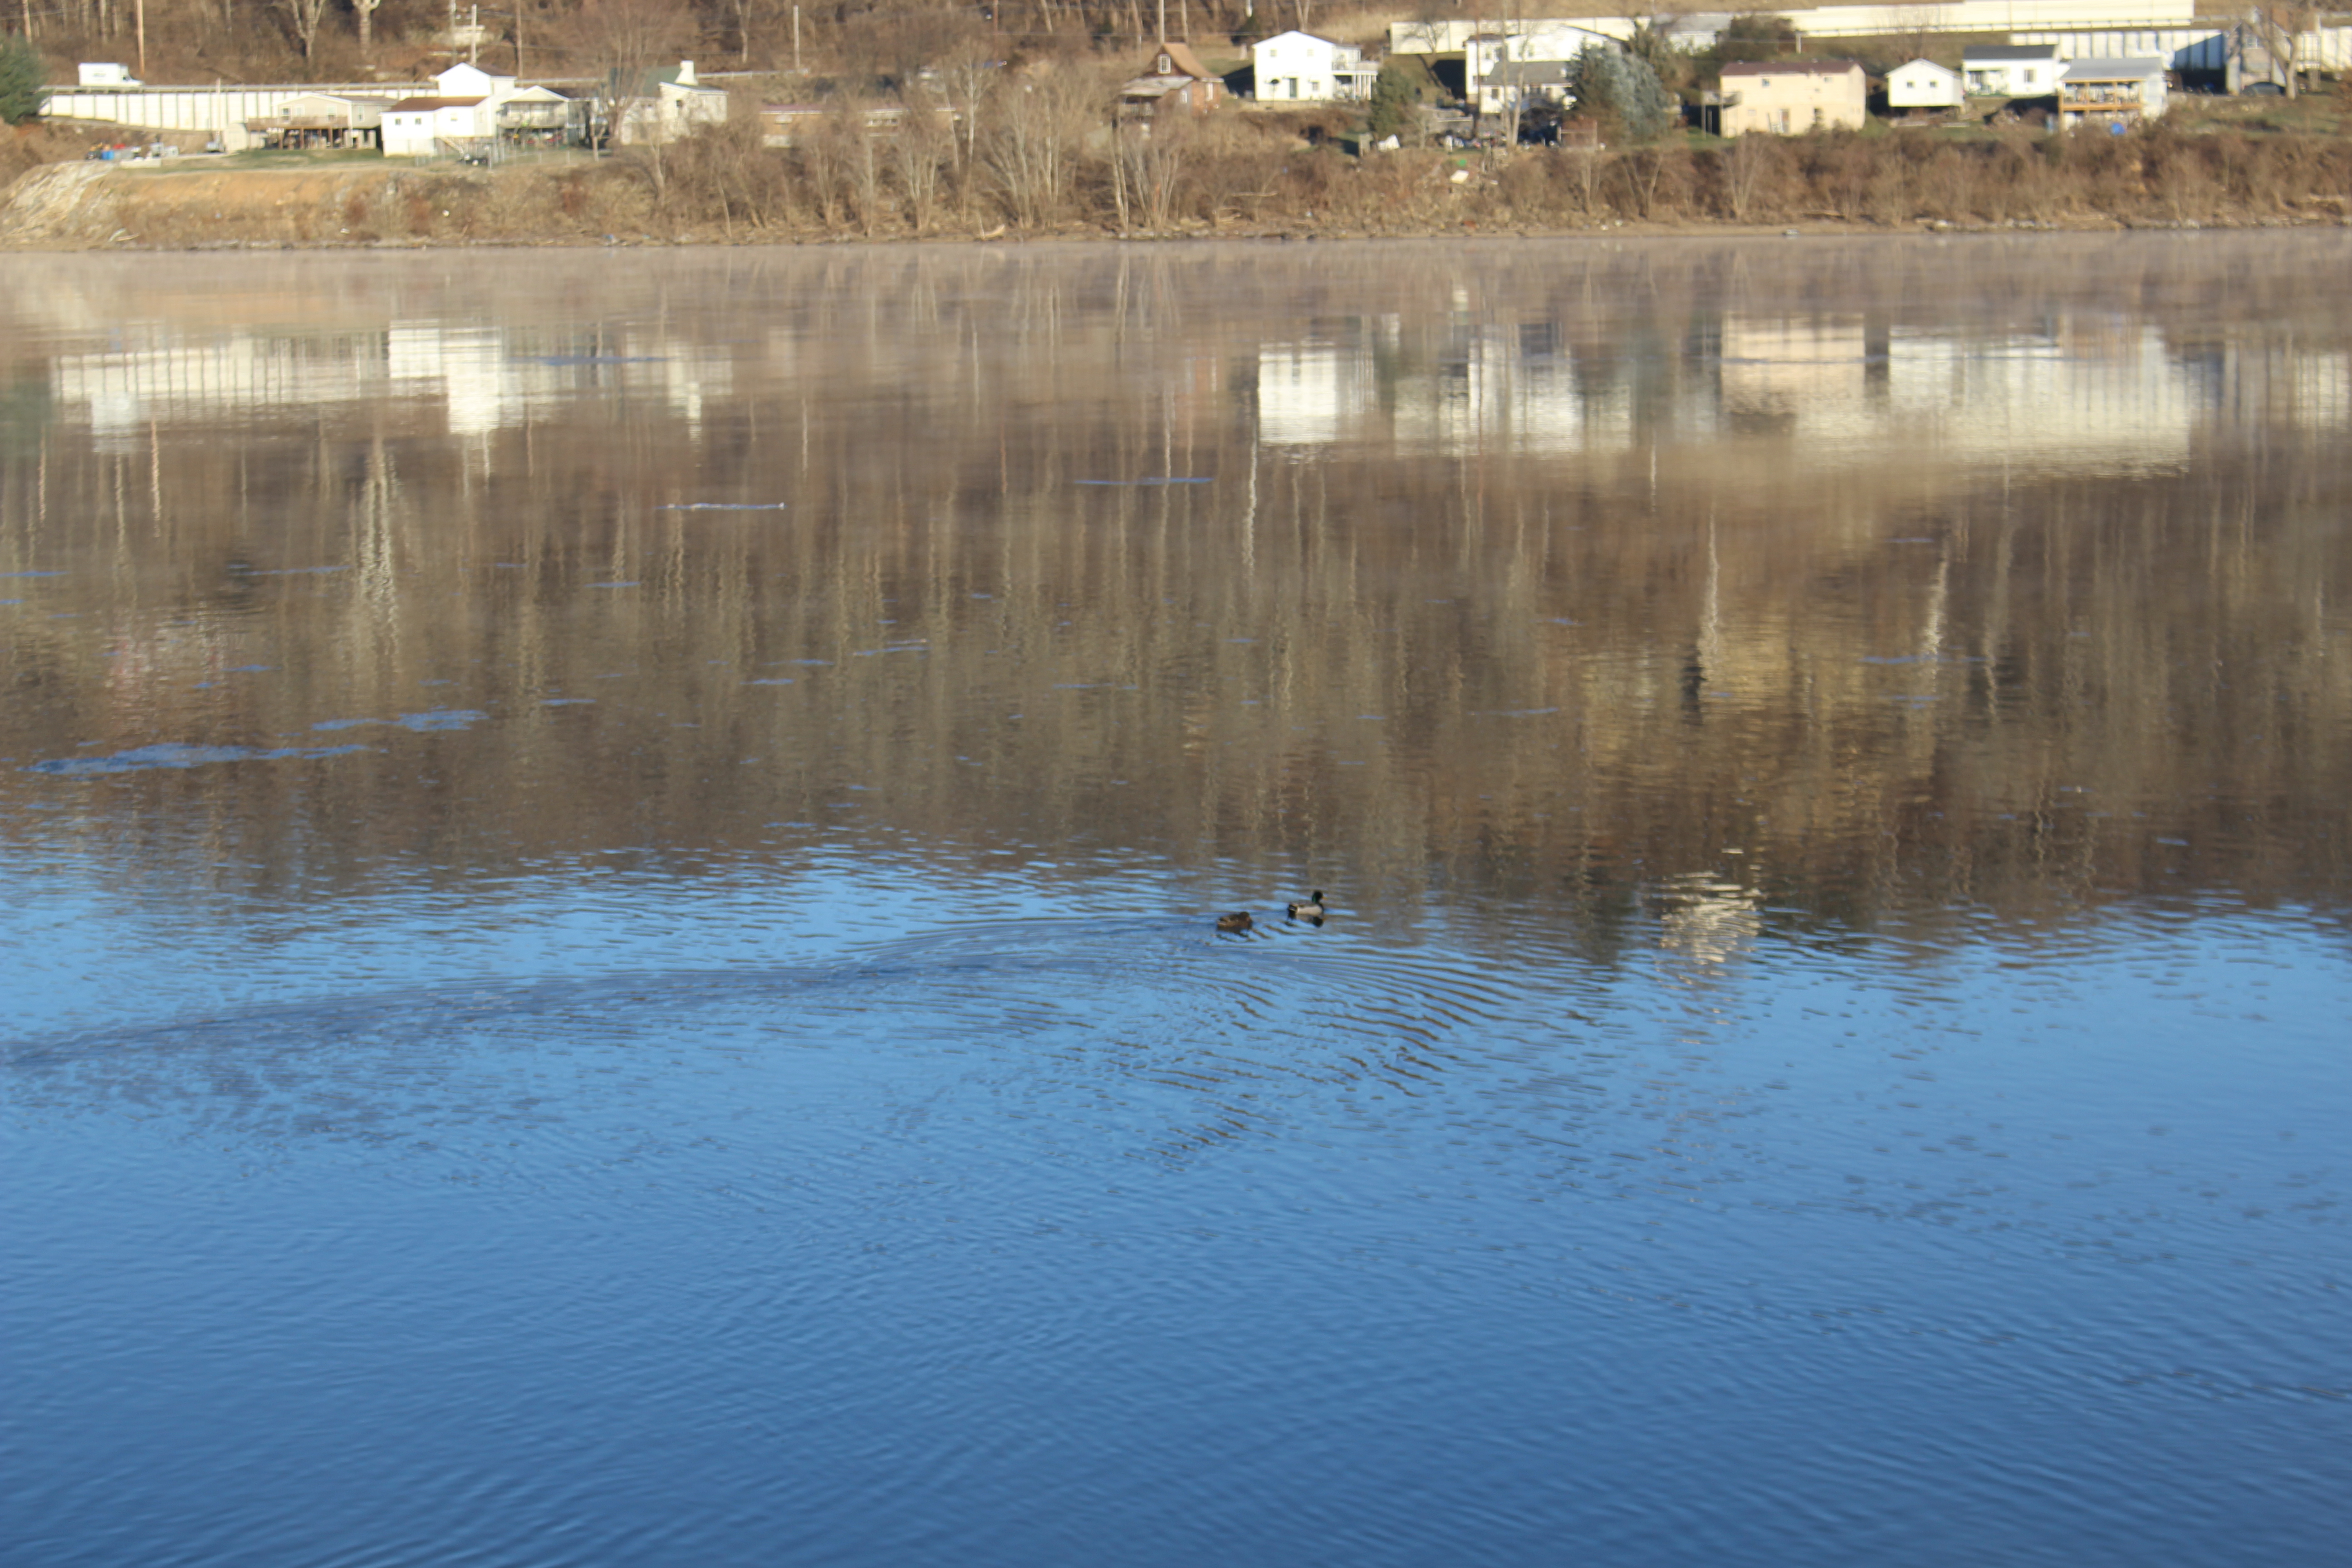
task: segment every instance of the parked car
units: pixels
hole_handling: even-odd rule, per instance
[[[2279,82],[2266,80],[2254,82],[2244,86],[2241,89],[2241,96],[2264,96],[2284,97],[2285,89]]]

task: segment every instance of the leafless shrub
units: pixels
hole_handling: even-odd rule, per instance
[[[1762,217],[1780,181],[1787,162],[1783,147],[1776,137],[1752,134],[1733,138],[1716,159],[1724,210],[1735,222],[1748,222]]]
[[[1823,211],[1841,219],[1862,217],[1869,203],[1870,186],[1879,169],[1874,145],[1846,132],[1806,136],[1796,143],[1802,174]]]
[[[1103,117],[1090,73],[1068,68],[1036,71],[1005,84],[989,103],[992,121],[981,140],[981,158],[994,176],[1011,220],[1024,228],[1040,227],[1062,215],[1072,191],[1085,132]]]
[[[1506,164],[1499,178],[1502,197],[1507,209],[1515,217],[1547,220],[1565,204],[1559,180],[1562,165],[1560,154],[1550,151],[1526,151]]]
[[[830,233],[845,227],[845,216],[851,202],[851,150],[839,115],[828,116],[812,131],[798,135],[794,150],[801,186],[814,205],[818,225]]]
[[[845,189],[860,231],[866,237],[872,237],[886,217],[885,153],[866,105],[845,99],[829,118],[826,134],[835,142]]]
[[[1682,147],[1655,142],[1625,149],[1615,155],[1616,171],[1626,195],[1630,216],[1647,220],[1678,205],[1687,192],[1689,158]]]
[[[1979,195],[1985,160],[1979,147],[1946,145],[1934,145],[1916,168],[1916,194],[1921,215],[1957,223],[1967,222],[1979,216]]]
[[[2012,221],[2039,217],[2053,205],[2051,173],[2030,133],[2019,132],[2004,137],[1989,156],[1985,202],[1987,217],[1996,221]]]
[[[702,126],[677,142],[669,152],[670,174],[663,205],[673,218],[701,224],[718,223],[723,237],[735,238],[739,226],[756,232],[767,228],[782,205],[782,161],[764,145],[761,127],[755,115],[744,114],[719,124]]]
[[[1561,154],[1570,175],[1570,184],[1575,194],[1580,213],[1589,217],[1598,213],[1601,194],[1601,177],[1605,165],[1605,154],[1596,133],[1578,136],[1573,142],[1565,142]]]
[[[2211,213],[2224,191],[2215,173],[2212,139],[2184,135],[2159,122],[2142,135],[2140,150],[2144,187],[2149,205],[2163,216],[2179,222]]]
[[[1121,229],[1127,228],[1131,217],[1150,232],[1169,227],[1192,141],[1190,114],[1176,113],[1155,121],[1120,127],[1114,142],[1114,184]]]
[[[928,233],[935,220],[940,198],[942,178],[954,158],[954,139],[949,121],[928,93],[910,95],[904,112],[889,140],[889,158],[905,200],[908,218],[918,237]]]

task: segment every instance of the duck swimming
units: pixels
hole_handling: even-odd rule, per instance
[[[1218,916],[1215,924],[1220,932],[1245,932],[1251,930],[1254,924],[1253,917],[1247,911],[1236,911]]]
[[[1326,912],[1324,905],[1325,893],[1320,889],[1316,889],[1307,901],[1288,903],[1286,907],[1286,912],[1290,918],[1319,921]]]

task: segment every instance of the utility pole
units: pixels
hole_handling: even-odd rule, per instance
[[[1166,0],[1158,0],[1157,38],[1160,45],[1164,47],[1166,44]]]
[[[147,78],[148,71],[145,39],[144,13],[144,0],[137,0],[135,10],[139,67],[139,75],[142,81]]]
[[[793,5],[793,68],[796,76],[802,73],[801,34],[801,9],[798,4]]]

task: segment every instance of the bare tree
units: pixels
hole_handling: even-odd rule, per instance
[[[665,61],[675,60],[688,45],[690,17],[669,0],[582,0],[563,29],[574,58],[594,78],[595,107],[603,128],[599,144],[616,141],[639,100],[646,95],[648,79]],[[656,156],[656,181],[660,177]]]
[[[1747,222],[1757,211],[1764,187],[1778,169],[1780,151],[1776,139],[1760,133],[1737,136],[1717,154],[1727,213],[1737,222]]]
[[[1927,58],[1937,31],[1937,12],[1932,5],[1916,5],[1899,7],[1890,16],[1890,33],[1912,59]]]
[[[1189,160],[1192,133],[1191,111],[1177,108],[1155,120],[1119,128],[1115,141],[1117,188],[1122,204],[1122,228],[1128,215],[1124,208],[1131,194],[1134,210],[1146,231],[1163,231],[1171,222],[1180,182]]]
[[[316,41],[326,12],[328,0],[278,0],[278,4],[288,17],[299,39],[306,62],[314,57]]]
[[[2309,6],[2292,3],[2254,4],[2247,17],[2262,47],[2282,75],[2284,92],[2290,100],[2299,96],[2299,70],[2297,60],[2303,34],[2312,26],[2315,14]]]
[[[940,78],[946,89],[950,110],[961,134],[957,152],[958,167],[967,174],[976,156],[982,104],[1000,76],[1002,62],[995,58],[984,37],[970,37],[942,59],[939,68]]]
[[[943,165],[954,157],[954,132],[927,91],[910,95],[891,142],[891,161],[907,204],[908,215],[918,237],[926,234],[936,216]]]
[[[1597,125],[1588,120],[1580,120],[1564,128],[1561,144],[1578,195],[1580,211],[1588,217],[1595,214],[1604,164],[1604,151]]]
[[[1013,220],[1024,227],[1037,227],[1058,215],[1073,181],[1079,147],[1087,130],[1100,121],[1091,111],[1094,83],[1084,70],[1066,69],[1034,71],[1020,81],[1009,83],[994,100],[993,121],[981,154],[998,182]]]
[[[765,7],[764,0],[728,0],[728,9],[733,17],[736,25],[739,61],[748,62],[751,57],[753,20]]]
[[[867,105],[845,98],[835,107],[825,133],[837,146],[840,165],[861,232],[867,237],[873,237],[884,205],[883,153],[871,123]]]

